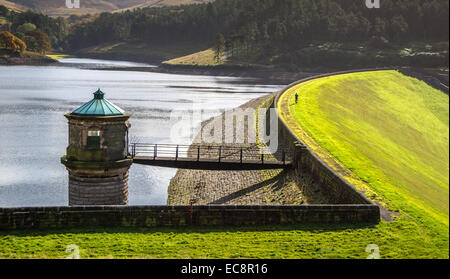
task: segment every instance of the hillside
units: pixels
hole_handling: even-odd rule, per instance
[[[0,5],[4,5],[14,10],[23,11],[28,9],[48,15],[53,16],[66,16],[71,15],[94,14],[104,12],[111,12],[122,11],[130,9],[150,7],[157,7],[172,6],[188,4],[193,4],[210,2],[214,0],[84,0],[80,1],[81,9],[70,9],[65,6],[65,1],[59,0],[0,0]]]
[[[5,0],[0,0],[0,5],[2,5],[8,8],[9,9],[20,12],[25,11],[29,8],[21,5],[20,4]]]
[[[207,47],[195,51],[203,51],[211,47],[221,49],[230,61],[241,64],[262,64],[267,66],[276,65],[291,71],[300,71],[320,67],[328,69],[341,69],[392,66],[438,67],[448,66],[448,14],[442,13],[429,16],[435,10],[448,10],[448,1],[438,0],[428,3],[418,0],[408,1],[408,9],[405,13],[401,2],[393,2],[380,14],[375,14],[359,1],[341,1],[333,0],[316,2],[307,0],[249,0],[245,1],[233,0],[217,0],[209,5],[193,5],[177,8],[144,9],[128,13],[105,13],[88,23],[76,25],[67,38],[69,52],[108,44],[131,43],[176,45],[181,46],[194,43],[203,43]],[[197,58],[203,59],[205,53],[181,59],[193,64],[197,63]],[[326,12],[333,7],[333,13]],[[386,27],[380,29],[380,24]]]

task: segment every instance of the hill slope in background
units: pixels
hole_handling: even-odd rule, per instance
[[[2,5],[12,10],[22,12],[22,11],[26,11],[28,8],[19,4],[10,1],[4,0],[0,0],[0,5]]]
[[[52,16],[57,16],[80,15],[89,13],[92,14],[104,12],[111,12],[122,11],[130,9],[150,7],[155,7],[172,6],[190,4],[200,4],[215,1],[213,0],[80,0],[80,9],[70,9],[65,6],[65,0],[0,0],[0,5],[3,5],[14,10],[23,11],[28,9]]]

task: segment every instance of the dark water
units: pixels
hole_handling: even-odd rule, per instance
[[[190,144],[190,138],[178,138],[175,143],[170,136],[170,130],[174,123],[170,117],[172,109],[196,110],[199,104],[208,109],[210,116],[219,115],[221,110],[236,107],[252,99],[280,89],[280,85],[262,85],[259,80],[222,77],[197,76],[121,71],[109,71],[85,69],[89,67],[122,66],[143,66],[140,64],[83,59],[70,59],[65,66],[0,66],[0,206],[6,207],[27,206],[47,206],[68,205],[67,171],[60,162],[60,157],[64,155],[68,140],[67,122],[63,115],[75,109],[92,98],[92,93],[99,88],[106,93],[105,97],[133,115],[130,120],[132,127],[130,131],[132,138],[151,143],[171,143]],[[161,205],[166,203],[168,183],[177,170],[134,165],[130,168],[129,191],[129,205]]]

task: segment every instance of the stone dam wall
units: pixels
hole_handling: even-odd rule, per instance
[[[306,203],[310,203],[305,196],[303,192],[303,188],[314,188],[309,178],[296,182],[292,175],[292,171],[279,169],[269,170],[239,170],[229,171],[189,170],[179,169],[169,184],[167,205],[207,205],[298,205]],[[244,110],[249,108],[254,109],[264,105],[274,98],[275,94],[269,95],[254,99],[239,107]],[[202,125],[206,128],[208,124],[214,127],[217,120],[222,127],[222,133],[227,133],[232,134],[238,127],[225,126],[222,120],[225,114],[223,114],[209,120]],[[255,143],[238,143],[234,142],[233,146],[246,148],[255,146]],[[244,120],[244,130],[255,129],[255,127]],[[201,136],[202,132],[199,132],[194,142],[202,142]],[[207,157],[208,153],[204,153],[201,158]],[[212,151],[213,157],[218,155]],[[240,155],[236,154],[238,160]]]
[[[379,222],[379,216],[378,207],[370,205],[316,205],[294,206],[233,206],[210,205],[206,206],[107,206],[63,207],[13,208],[0,208],[0,230],[29,229],[41,229],[87,227],[101,226],[106,227],[174,227],[197,226],[237,226],[260,225],[282,225],[304,223],[333,223],[342,222],[346,223],[365,222]]]

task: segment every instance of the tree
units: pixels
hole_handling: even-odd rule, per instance
[[[8,8],[2,5],[0,5],[0,16],[3,16],[8,17],[10,13]]]
[[[24,36],[23,39],[25,42],[27,46],[27,50],[28,49],[32,51],[38,52],[39,50],[39,46],[35,38],[31,36]]]
[[[31,23],[25,23],[21,25],[16,29],[17,34],[18,33],[27,34],[25,33],[30,32],[36,30],[36,25],[35,25]]]
[[[216,63],[220,63],[222,61],[222,57],[226,48],[225,43],[225,39],[223,35],[224,34],[218,33],[216,37],[215,45],[214,49],[215,51],[215,55],[214,60],[215,58]]]
[[[46,53],[46,52],[51,50],[52,49],[51,42],[48,35],[42,31],[38,29],[33,31],[26,33],[26,37],[31,37],[26,40],[28,40],[32,41],[32,39],[31,38],[33,38],[35,42],[32,43],[36,45],[36,49],[32,49],[41,53]]]
[[[286,37],[288,32],[286,26],[284,22],[280,22],[276,25],[276,29],[275,38],[278,42],[282,42]]]
[[[9,32],[8,31],[4,31],[0,33],[0,48],[2,48],[10,50],[15,53],[21,53],[25,51],[26,49],[26,44],[21,40]]]
[[[381,18],[377,17],[375,20],[375,24],[373,27],[373,31],[374,35],[379,36],[383,36],[386,34],[387,26],[388,24],[386,19]]]
[[[392,32],[391,37],[392,38],[396,40],[403,40],[408,31],[408,25],[405,20],[403,16],[399,15],[400,16],[394,16],[392,19],[391,24],[391,28]]]

